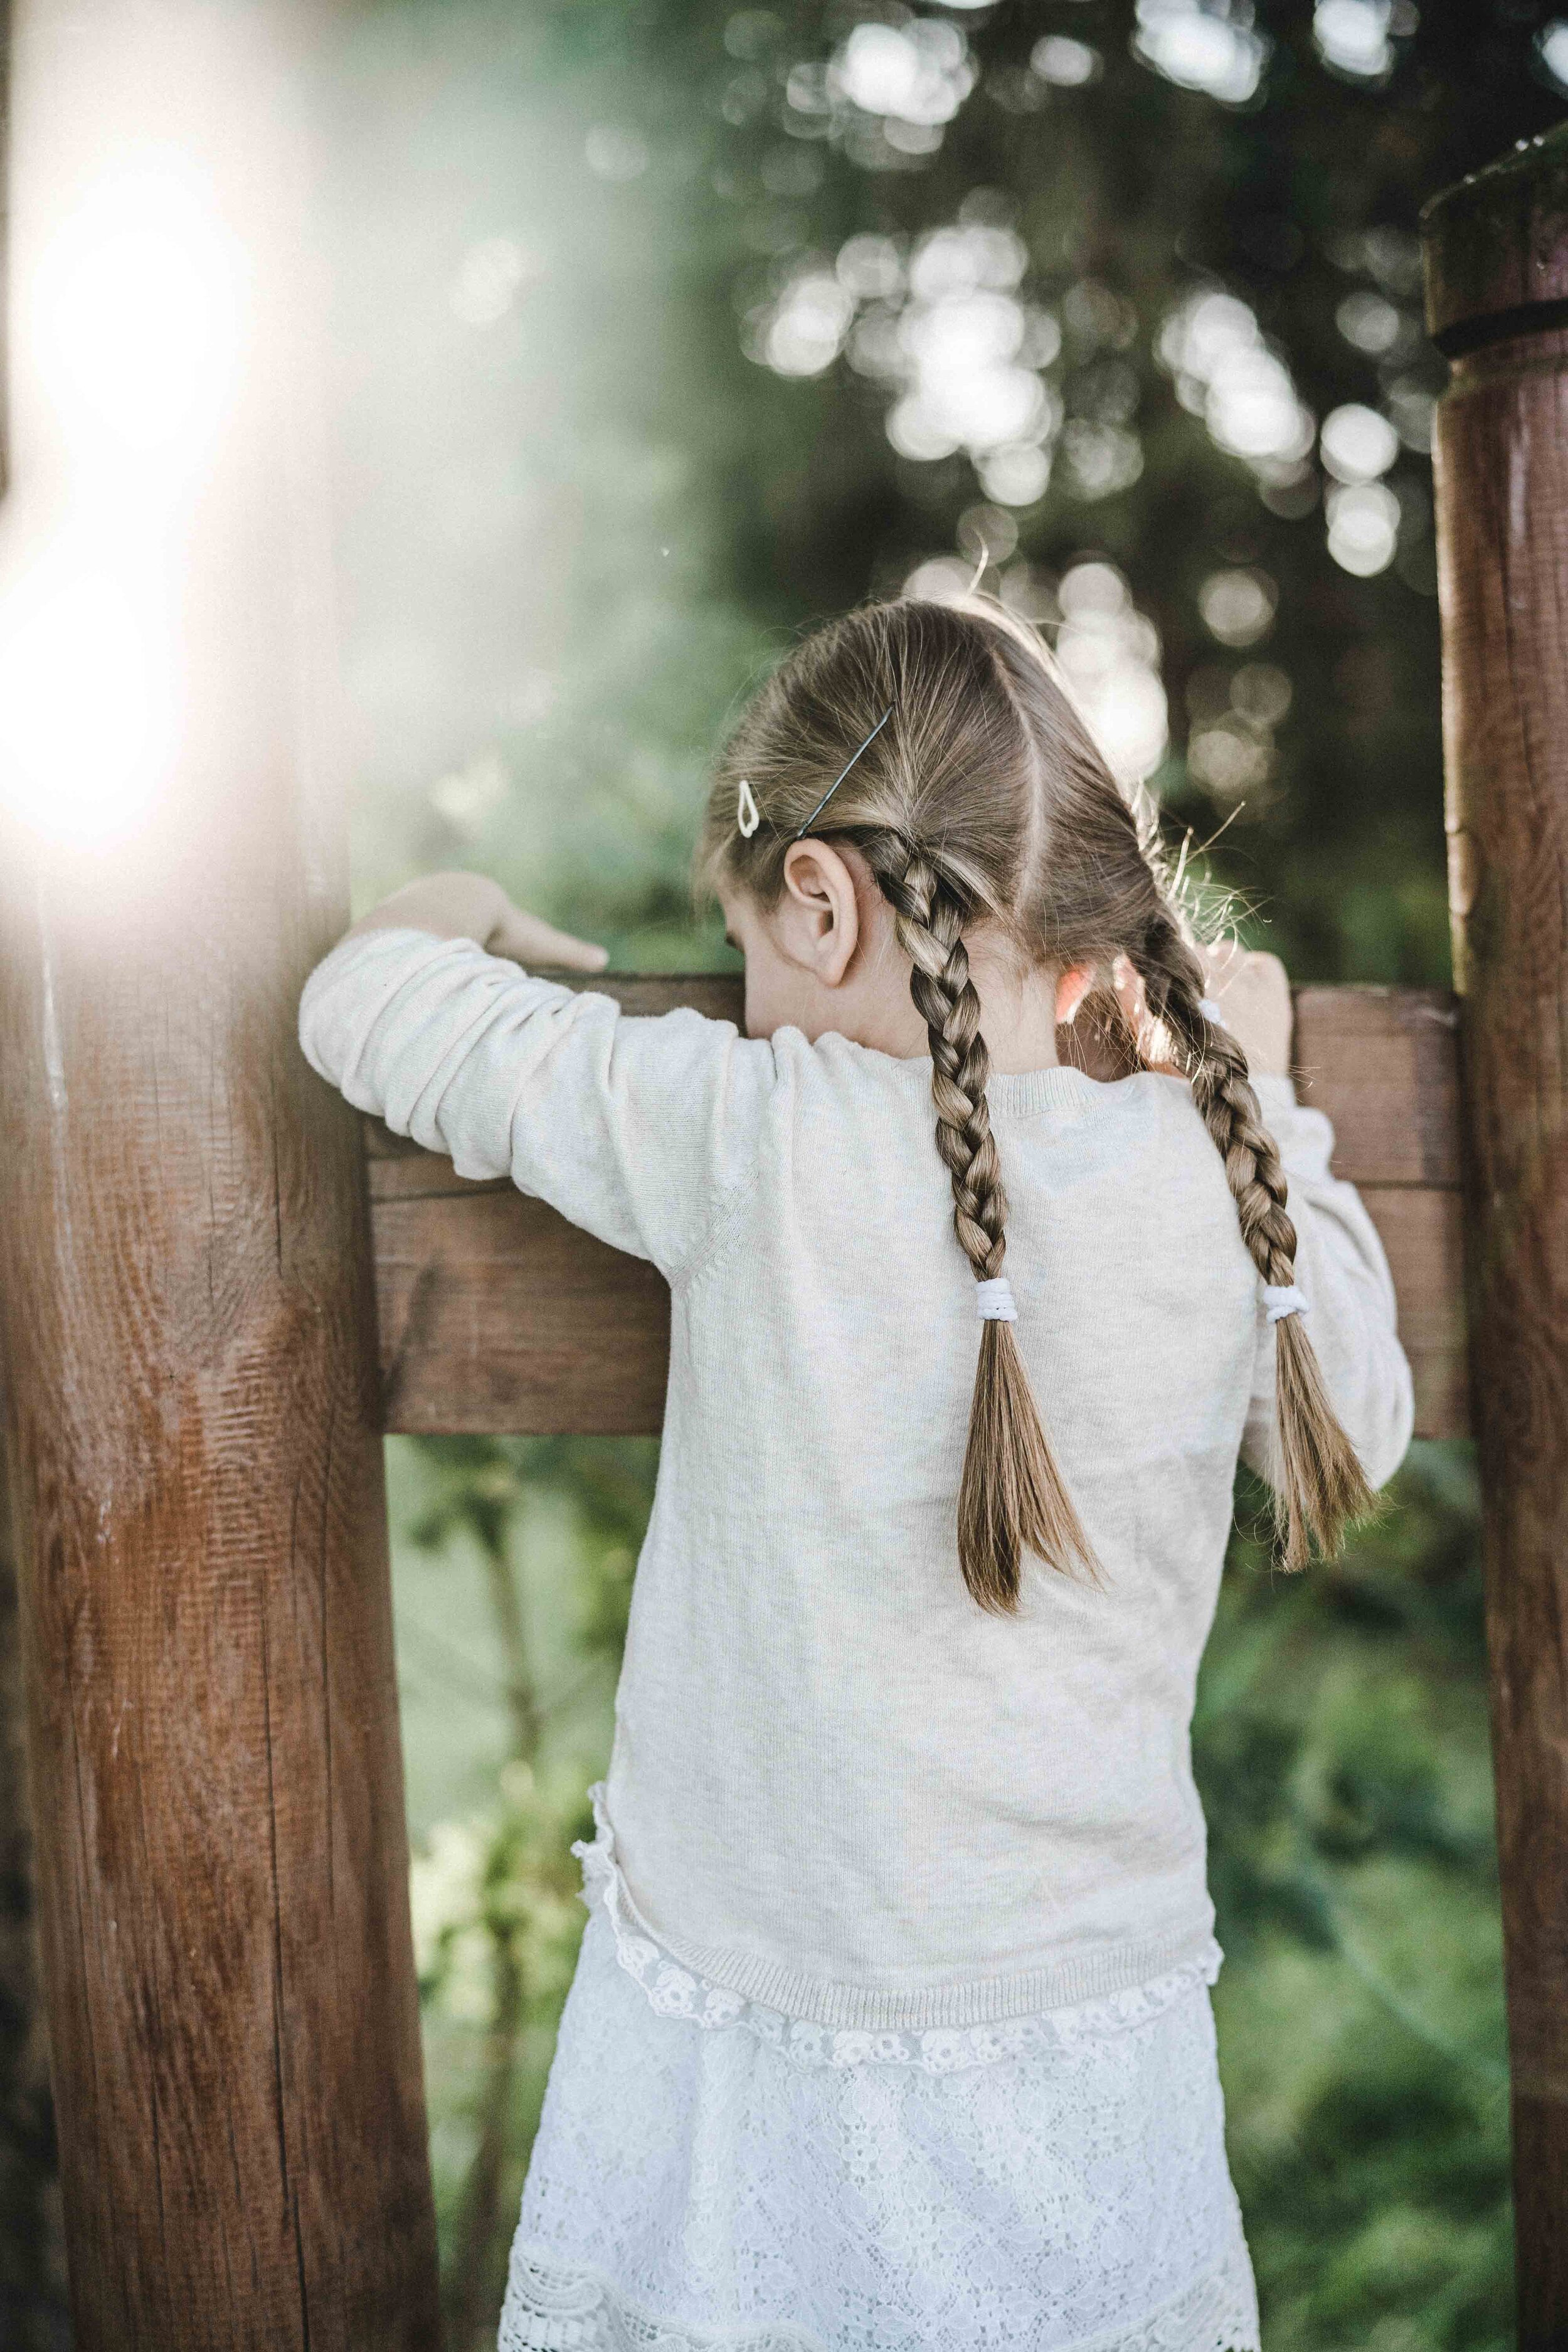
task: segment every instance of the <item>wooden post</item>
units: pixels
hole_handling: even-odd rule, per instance
[[[60,2344],[67,2323],[65,2270],[37,1935],[34,1857],[26,1784],[16,1581],[4,1465],[0,1453],[0,2341],[9,2352],[43,2352]]]
[[[1510,2042],[1521,2347],[1527,2352],[1568,2346],[1568,130],[1529,143],[1434,201],[1426,217],[1429,327],[1454,370],[1437,416],[1436,457],[1445,663],[1444,705],[1451,899],[1461,1018],[1463,1166],[1473,1415],[1484,1486],[1488,1618]]]
[[[13,89],[14,462],[0,583],[0,1337],[17,1535],[41,1917],[77,2352],[426,2352],[437,2342],[433,2225],[409,1921],[366,1207],[356,1122],[303,1066],[293,1035],[300,984],[346,919],[345,851],[321,715],[330,643],[311,402],[303,138],[289,22],[248,0],[20,0]]]

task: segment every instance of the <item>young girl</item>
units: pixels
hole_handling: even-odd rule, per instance
[[[1238,1453],[1272,1482],[1286,1565],[1331,1548],[1404,1454],[1413,1413],[1384,1255],[1353,1191],[1329,1176],[1330,1129],[1293,1102],[1284,976],[1269,958],[1200,959],[1131,812],[1036,640],[996,608],[899,602],[860,610],[801,644],[741,720],[714,783],[700,857],[746,961],[746,1036],[689,1011],[639,1020],[518,967],[603,962],[467,876],[416,883],[356,928],[310,980],[301,1013],[305,1051],[349,1097],[478,1178],[501,1175],[667,1275],[674,1302],[668,1405],[657,1498],[637,1574],[608,1777],[583,1857],[590,1914],[528,2180],[500,2336],[504,2352],[1256,2352],[1256,2296],[1226,2159],[1208,1990],[1219,1965],[1187,1739],[1196,1671],[1217,1595]],[[1110,1083],[1058,1059],[1059,1023],[1115,1032],[1115,972],[1147,1056]]]

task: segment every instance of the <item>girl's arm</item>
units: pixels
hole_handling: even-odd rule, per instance
[[[451,874],[415,884],[358,923],[311,976],[300,1003],[300,1043],[310,1064],[356,1106],[451,1160],[462,1176],[506,1177],[613,1245],[653,1260],[672,1279],[694,1262],[751,1173],[776,1069],[771,1046],[741,1039],[734,1027],[684,1010],[656,1019],[625,1017],[613,1000],[527,974],[510,956],[600,970],[604,952],[525,915],[483,877]]]
[[[1330,1174],[1333,1130],[1322,1114],[1298,1105],[1289,1077],[1291,1012],[1288,978],[1274,957],[1222,950],[1208,958],[1210,992],[1247,1055],[1265,1124],[1279,1149],[1289,1184],[1288,1210],[1298,1232],[1296,1281],[1309,1301],[1307,1327],[1334,1406],[1373,1486],[1384,1484],[1400,1464],[1410,1442],[1414,1411],[1410,1369],[1397,1338],[1395,1297],[1382,1244],[1354,1187]],[[1261,1314],[1254,1381],[1242,1452],[1250,1467],[1268,1478],[1275,1440],[1275,1334]]]

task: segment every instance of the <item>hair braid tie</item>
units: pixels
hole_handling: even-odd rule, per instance
[[[1271,1325],[1295,1315],[1306,1314],[1309,1303],[1304,1294],[1295,1284],[1286,1286],[1265,1284],[1262,1292],[1263,1301],[1268,1320]]]
[[[1016,1322],[1017,1318],[1016,1307],[1009,1280],[1004,1276],[998,1278],[980,1281],[976,1286],[977,1314],[980,1319]]]

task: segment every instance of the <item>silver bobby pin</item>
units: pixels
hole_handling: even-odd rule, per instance
[[[750,838],[757,830],[761,821],[761,814],[749,780],[742,778],[739,786],[737,808],[737,825],[743,837]]]
[[[798,841],[809,832],[827,803],[854,766],[893,715],[893,707],[890,706],[845,766],[805,822],[793,837]]]

